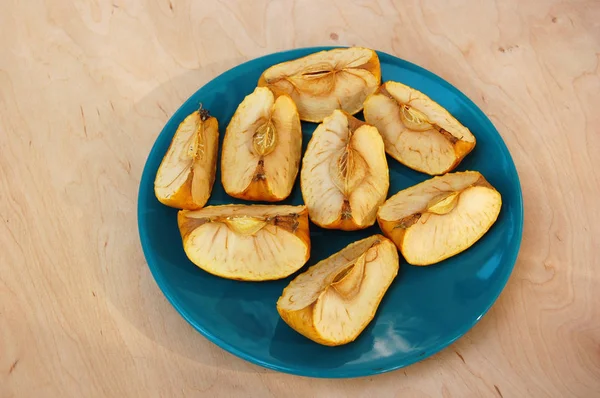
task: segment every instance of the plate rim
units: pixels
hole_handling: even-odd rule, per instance
[[[199,91],[213,85],[217,79],[232,73],[238,68],[277,55],[290,55],[310,51],[315,52],[339,48],[348,48],[352,46],[316,46],[312,47],[302,47],[269,53],[246,61],[227,70],[212,78],[188,97],[168,119],[155,139],[146,159],[140,180],[137,199],[137,213],[138,232],[145,260],[157,285],[167,300],[184,319],[198,332],[212,343],[234,355],[253,364],[269,369],[298,376],[320,378],[348,378],[365,377],[389,372],[406,367],[430,357],[446,348],[462,337],[478,323],[489,311],[504,290],[512,274],[519,255],[523,237],[524,218],[523,195],[518,170],[510,152],[502,136],[485,113],[467,96],[451,83],[434,73],[422,67],[411,62],[382,51],[375,50],[382,64],[385,59],[389,63],[396,64],[400,63],[404,67],[424,76],[449,89],[470,107],[475,109],[488,129],[494,130],[504,147],[508,159],[516,178],[517,201],[515,204],[520,221],[516,228],[517,247],[510,255],[508,263],[509,270],[501,281],[501,287],[479,315],[472,322],[468,322],[449,339],[443,343],[439,343],[431,347],[420,354],[408,358],[404,361],[399,361],[396,365],[377,368],[368,368],[345,371],[341,368],[329,369],[306,369],[269,363],[243,351],[228,343],[216,335],[209,332],[181,307],[155,263],[155,259],[149,249],[151,245],[148,237],[145,233],[140,199],[145,185],[153,184],[153,179],[150,175],[149,165],[151,156],[157,149],[158,138],[165,132],[167,126],[171,124],[181,111],[197,95]]]

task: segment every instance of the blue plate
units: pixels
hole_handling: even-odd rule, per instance
[[[496,129],[480,109],[462,93],[443,79],[413,64],[384,53],[379,53],[383,80],[400,81],[425,93],[442,105],[473,132],[477,139],[476,147],[459,166],[457,170],[478,170],[502,194],[503,204],[498,220],[486,235],[470,249],[439,264],[427,267],[413,267],[402,262],[398,276],[388,291],[374,319],[355,342],[341,347],[323,347],[296,333],[281,320],[276,310],[276,301],[291,279],[259,283],[233,281],[219,278],[200,270],[185,257],[176,221],[176,211],[159,203],[153,194],[153,183],[157,169],[180,122],[202,103],[219,121],[221,140],[230,119],[242,99],[254,90],[260,74],[271,65],[329,48],[299,49],[273,54],[244,63],[222,74],[201,88],[181,106],[164,127],[149,155],[140,184],[138,207],[139,232],[145,257],[157,283],[176,310],[196,329],[215,344],[242,358],[267,368],[300,375],[318,377],[352,377],[372,375],[400,368],[421,360],[443,349],[467,332],[491,307],[507,282],[516,260],[522,235],[523,219],[522,195],[517,172],[508,150]],[[307,267],[329,256],[354,241],[380,232],[377,226],[356,232],[326,231],[311,224],[312,252]],[[411,170],[388,157],[390,172],[390,196],[400,190],[425,180],[428,176]],[[224,191],[218,173],[209,204],[213,205],[245,202],[229,197]],[[303,204],[298,182],[286,204]],[[316,125],[303,123],[304,149]]]

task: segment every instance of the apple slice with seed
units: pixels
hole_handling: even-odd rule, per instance
[[[340,109],[350,114],[354,114],[362,110],[364,100],[378,88],[381,80],[381,73],[379,60],[377,54],[373,50],[360,47],[351,47],[318,52],[298,59],[278,64],[267,69],[260,77],[258,85],[269,87],[277,96],[285,94],[290,96],[298,107],[301,120],[313,122],[320,122],[335,109]]]
[[[251,281],[260,281],[284,278],[301,268],[310,256],[310,243],[307,210],[305,206],[247,205],[223,205],[221,206],[209,206],[197,211],[182,210],[178,214],[178,223],[186,255],[194,264],[210,273],[224,278]]]
[[[385,200],[389,186],[389,174],[383,141],[376,128],[367,124],[340,110],[336,110],[319,125],[314,132],[304,155],[301,176],[301,191],[312,221],[323,228],[349,230],[361,229],[373,225],[376,219],[377,209]]]
[[[291,193],[298,171],[301,154],[302,140],[301,126],[296,106],[288,95],[281,95],[276,100],[269,88],[259,87],[242,101],[231,120],[226,131],[223,144],[221,164],[222,181],[225,191],[231,196],[242,199],[274,202],[283,200]]]
[[[215,178],[218,146],[218,123],[216,118],[210,116],[207,110],[201,108],[185,118],[176,131],[169,148],[158,169],[154,185],[155,195],[160,202],[168,206],[183,209],[198,209],[203,207],[210,197]]]
[[[430,265],[455,255],[467,249],[480,239],[495,222],[500,212],[502,202],[500,193],[491,186],[479,172],[468,171],[447,174],[443,176],[433,178],[399,192],[387,200],[378,212],[378,222],[384,234],[394,241],[408,263],[415,265]]]
[[[400,83],[389,81],[382,85],[376,93],[368,97],[364,104],[364,112],[365,120],[378,129],[384,140],[387,153],[398,161],[411,168],[432,175],[443,174],[454,169],[470,151],[474,148],[476,141],[472,133],[441,106],[419,91]]]
[[[311,267],[305,272],[297,276],[284,290],[277,303],[277,310],[284,321],[291,327],[304,336],[318,343],[331,346],[346,344],[356,339],[373,318],[381,300],[398,272],[399,262],[396,248],[390,240],[381,235],[375,235],[351,244],[337,253]]]

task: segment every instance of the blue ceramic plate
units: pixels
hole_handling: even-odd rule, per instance
[[[152,273],[167,298],[179,313],[204,336],[227,351],[261,366],[294,374],[317,377],[352,377],[372,375],[404,367],[436,353],[466,333],[490,308],[504,287],[516,261],[521,239],[523,222],[522,196],[517,172],[508,150],[496,129],[479,108],[457,89],[439,77],[413,64],[384,53],[379,53],[383,80],[399,81],[424,92],[447,109],[476,135],[477,145],[460,165],[457,170],[478,170],[502,194],[503,204],[498,220],[486,235],[470,249],[439,264],[427,267],[413,267],[401,261],[399,274],[384,298],[374,319],[355,342],[341,347],[323,347],[296,333],[281,320],[276,310],[276,301],[293,276],[284,280],[259,283],[233,281],[219,278],[200,270],[185,257],[176,221],[176,210],[159,204],[153,193],[153,183],[157,169],[179,123],[202,103],[219,121],[221,139],[232,115],[243,98],[254,90],[260,74],[269,66],[328,48],[306,48],[268,55],[240,65],[222,74],[201,88],[181,106],[164,127],[152,149],[144,169],[139,192],[138,211],[139,231],[144,253]],[[377,226],[355,232],[323,230],[311,224],[312,252],[307,267],[329,256],[354,241],[380,232]],[[388,157],[390,172],[390,195],[424,180],[429,176],[411,170]],[[218,173],[209,204],[214,205],[245,202],[230,197],[224,192]],[[303,144],[305,148],[316,125],[303,122]],[[298,182],[286,204],[303,204]]]

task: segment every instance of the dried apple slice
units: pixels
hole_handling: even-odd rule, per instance
[[[278,96],[284,94],[290,95],[298,107],[301,120],[313,122],[320,122],[334,110],[339,109],[343,110],[350,114],[354,114],[362,110],[364,100],[378,88],[381,80],[381,73],[379,60],[376,52],[370,49],[359,47],[351,47],[318,52],[298,59],[278,64],[271,67],[264,71],[259,80],[258,85],[268,87]]]
[[[398,272],[399,264],[397,251],[393,243],[382,235],[375,235],[351,244],[337,253],[311,267],[305,272],[297,276],[284,290],[277,303],[277,310],[284,321],[291,327],[304,336],[318,343],[331,346],[346,344],[356,339],[373,318],[381,300]]]
[[[433,178],[399,192],[387,200],[378,213],[378,222],[384,234],[394,241],[408,263],[415,265],[428,265],[436,263],[466,250],[482,237],[495,222],[499,214],[502,202],[500,193],[478,172],[468,171],[447,174],[443,176]]]
[[[197,211],[189,211],[183,210],[178,213],[178,223],[186,255],[197,266],[210,273],[224,278],[251,281],[273,280],[287,277],[305,264],[310,254],[310,242],[307,211],[306,206],[244,205],[224,205],[220,206],[209,206]]]
[[[364,114],[366,122],[376,127],[383,137],[387,153],[403,164],[418,171],[433,175],[443,174],[454,169],[470,151],[474,148],[476,141],[472,133],[452,116],[448,111],[419,91],[400,83],[389,81],[382,85],[376,93],[368,97],[364,104]]]
[[[373,225],[376,219],[377,208],[385,201],[389,186],[389,174],[383,141],[376,128],[367,124],[340,110],[336,110],[315,129],[304,156],[301,174],[301,191],[312,221],[323,228],[349,230],[361,229]]]
[[[285,199],[291,193],[298,171],[301,154],[302,140],[301,126],[296,106],[288,95],[281,95],[276,100],[269,88],[257,87],[254,92],[246,97],[239,106],[228,125],[224,139],[221,163],[222,182],[225,190],[230,196],[247,200],[278,201]]]
[[[210,116],[207,110],[201,108],[185,118],[176,131],[169,148],[158,169],[154,185],[155,195],[160,202],[168,206],[183,209],[197,209],[202,208],[210,197],[215,178],[216,169],[219,131],[217,119]]]

